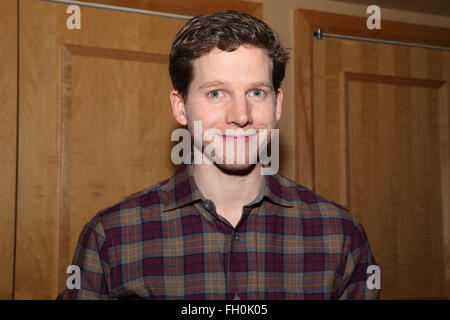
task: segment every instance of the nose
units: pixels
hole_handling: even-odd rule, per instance
[[[250,105],[245,97],[234,97],[230,102],[228,106],[226,116],[226,120],[227,124],[231,124],[240,127],[244,127],[248,124],[252,122]]]

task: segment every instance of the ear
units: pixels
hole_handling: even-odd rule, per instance
[[[276,100],[276,108],[275,113],[276,111],[276,119],[278,122],[281,117],[282,111],[283,93],[282,89],[280,88],[279,88],[277,93]]]
[[[187,120],[185,106],[184,100],[181,95],[177,90],[172,90],[169,95],[172,107],[173,114],[175,119],[178,123],[182,125],[186,125],[187,124]]]

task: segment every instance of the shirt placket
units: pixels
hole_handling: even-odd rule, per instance
[[[249,270],[248,255],[245,245],[245,234],[239,230],[245,230],[245,220],[250,212],[250,208],[244,206],[242,213],[241,219],[233,230],[229,242],[227,284],[227,299],[240,300],[245,293],[248,280],[248,274]],[[242,254],[246,254],[246,265],[242,264],[245,263],[241,260]]]
[[[196,205],[197,209],[202,216],[212,224],[215,225],[216,232],[220,232],[224,234],[225,238],[224,246],[219,253],[224,256],[224,262],[222,271],[225,282],[225,291],[223,293],[223,298],[228,299],[229,286],[228,285],[229,266],[230,256],[230,236],[232,233],[232,228],[229,224],[222,220],[215,210],[215,205],[211,200],[207,199],[203,199],[198,206]],[[217,289],[216,292],[221,292],[221,290]]]
[[[248,270],[249,265],[248,261],[246,267],[243,266],[239,253],[247,254],[245,248],[241,248],[245,245],[245,235],[240,232],[240,230],[245,230],[245,220],[251,211],[251,207],[243,207],[241,219],[236,226],[236,228],[234,228],[228,223],[222,220],[215,210],[215,204],[210,200],[206,199],[201,201],[201,206],[205,211],[201,213],[208,215],[208,219],[215,218],[215,224],[219,230],[232,232],[226,235],[228,245],[226,249],[227,253],[227,260],[225,264],[224,269],[226,280],[226,300],[240,300],[242,296],[246,291],[245,288],[247,284]],[[221,228],[216,224],[221,223]],[[239,273],[241,278],[237,279]],[[245,279],[242,279],[243,274]],[[239,270],[236,272],[232,270]]]

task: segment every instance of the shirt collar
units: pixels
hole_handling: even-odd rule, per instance
[[[181,164],[178,168],[174,175],[170,178],[165,186],[164,205],[163,211],[167,211],[185,206],[194,202],[202,200],[202,195],[200,191],[195,182],[192,171],[192,165]]]
[[[269,199],[272,202],[279,205],[287,207],[293,207],[295,199],[295,193],[298,186],[286,178],[278,174],[274,175],[265,175],[265,197]]]
[[[163,211],[168,211],[188,205],[197,201],[201,201],[204,198],[194,179],[192,165],[181,164],[178,168],[174,175],[169,179],[164,188],[164,206]],[[277,174],[278,175],[265,175],[258,196],[247,206],[256,205],[266,198],[267,198],[272,202],[279,205],[289,207],[293,207],[295,185],[285,178]]]

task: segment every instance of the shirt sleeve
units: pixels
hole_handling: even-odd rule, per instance
[[[380,277],[381,284],[381,272],[371,252],[367,236],[363,227],[359,224],[352,223],[352,227],[351,236],[346,243],[343,257],[341,265],[340,290],[339,299],[366,300],[374,300],[380,298],[381,288],[377,288],[371,278]],[[369,269],[370,266],[375,266],[375,273]]]
[[[57,299],[60,300],[92,299],[101,300],[109,299],[109,282],[110,266],[108,256],[108,252],[107,243],[104,230],[100,219],[100,215],[97,215],[89,222],[85,226],[80,234],[74,255],[72,265],[80,267],[80,289],[70,289],[66,287],[64,291],[60,293]]]

